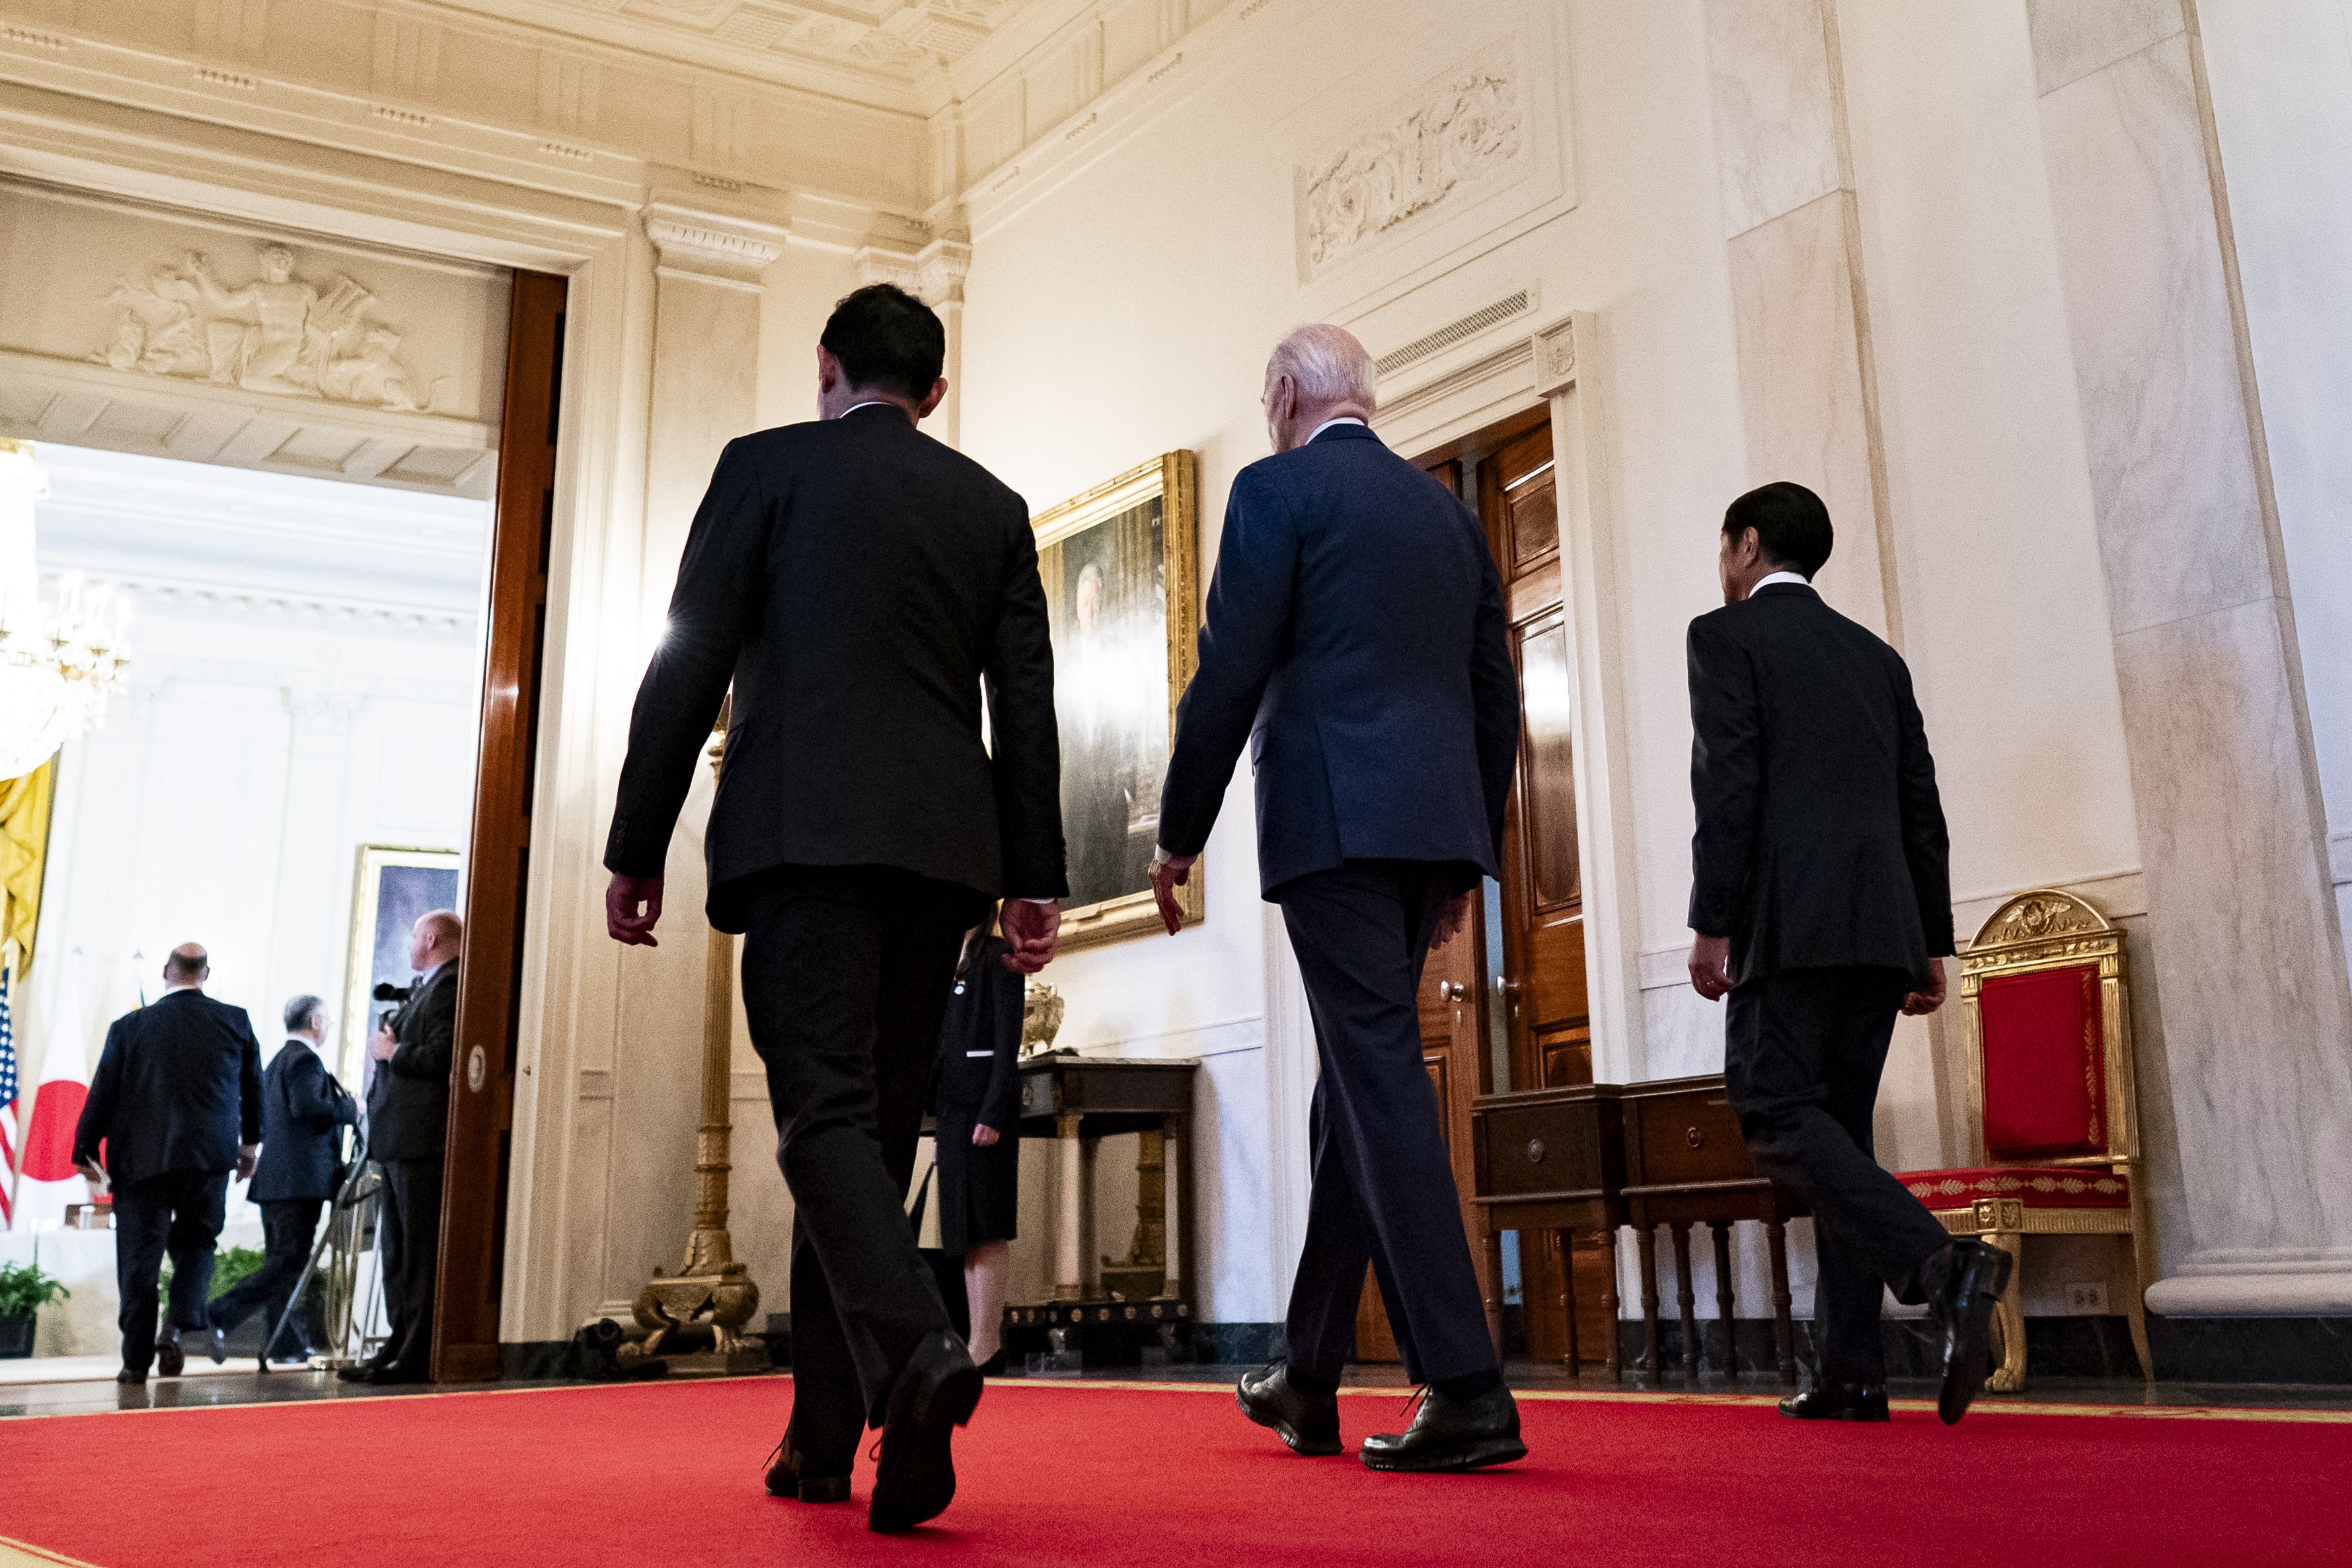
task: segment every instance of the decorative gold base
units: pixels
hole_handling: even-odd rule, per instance
[[[771,1359],[765,1348],[746,1343],[729,1353],[705,1352],[669,1355],[665,1359],[670,1375],[698,1376],[704,1375],[737,1375],[765,1372],[772,1368]]]
[[[677,1353],[688,1344],[708,1344],[710,1357],[730,1363],[710,1371],[763,1370],[768,1362],[763,1345],[747,1339],[740,1331],[757,1311],[761,1294],[744,1265],[726,1257],[726,1238],[720,1231],[713,1242],[698,1231],[690,1259],[717,1263],[716,1269],[671,1276],[656,1272],[632,1304],[637,1333],[615,1354],[623,1365],[634,1365],[668,1354],[674,1368],[687,1357]],[[733,1358],[745,1358],[743,1366],[733,1365]]]

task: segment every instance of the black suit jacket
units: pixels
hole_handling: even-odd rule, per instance
[[[1019,1113],[1021,1085],[1018,1060],[1025,995],[1024,977],[1004,967],[1005,943],[999,936],[980,937],[957,974],[943,1022],[934,1106],[940,1112],[968,1111],[975,1122],[1009,1133]]]
[[[358,1107],[306,1041],[289,1039],[267,1069],[263,1077],[262,1151],[247,1196],[254,1202],[332,1197],[340,1127],[358,1122]]]
[[[1441,483],[1394,455],[1365,426],[1334,425],[1303,446],[1246,466],[1234,483],[1200,639],[1199,668],[1183,697],[1161,801],[1160,844],[1176,855],[1196,854],[1205,843],[1245,737],[1255,768],[1262,891],[1273,898],[1285,882],[1358,858],[1453,862],[1495,875],[1518,739],[1519,711],[1498,575],[1477,520]]]
[[[707,836],[709,919],[723,931],[744,930],[746,879],[778,865],[896,867],[992,896],[1057,897],[1066,894],[1048,616],[1024,502],[977,464],[919,433],[899,408],[869,404],[837,420],[795,424],[739,438],[723,452],[684,549],[667,628],[636,698],[604,864],[620,874],[660,875],[672,830],[730,679],[734,693],[724,763]],[[983,675],[992,745],[981,735]]]
[[[112,1023],[75,1133],[75,1160],[96,1161],[101,1139],[105,1142],[105,1167],[113,1185],[124,1186],[172,1172],[223,1173],[236,1167],[240,1144],[258,1144],[262,1137],[262,1086],[258,1046],[246,1010],[213,1000],[196,989],[178,989]]]
[[[1874,634],[1829,608],[1811,587],[1782,582],[1693,621],[1686,639],[1694,740],[1692,782],[1697,819],[1689,925],[1699,934],[1729,936],[1735,984],[1786,970],[1860,964],[1900,969],[1927,984],[1928,957],[1953,953],[1948,836],[1923,725],[1904,660]]]
[[[397,1048],[389,1059],[377,1063],[368,1096],[370,1157],[380,1160],[437,1160],[444,1156],[452,1076],[459,964],[451,960],[416,988],[390,1019]]]

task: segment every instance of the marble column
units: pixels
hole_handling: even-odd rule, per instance
[[[1879,424],[1855,193],[1848,144],[1836,20],[1828,0],[1706,0],[1705,25],[1751,483],[1792,479],[1822,496],[1836,528],[1836,549],[1816,585],[1837,609],[1901,646],[1884,447]]]
[[[961,361],[964,280],[970,267],[971,246],[961,241],[942,239],[912,252],[869,245],[853,254],[853,266],[861,287],[887,281],[909,291],[932,308],[943,324],[946,339],[942,374],[949,387],[941,402],[923,425],[926,432],[950,447],[960,447]]]
[[[2163,1030],[2158,1075],[2169,1092],[2146,1113],[2178,1143],[2179,1190],[2155,1189],[2168,1245],[2147,1304],[2166,1313],[2352,1313],[2352,996],[2331,882],[2312,731],[2220,161],[2192,4],[2179,0],[2028,0],[2043,141],[2137,809]]]
[[[644,211],[645,230],[656,251],[656,292],[646,445],[642,624],[659,626],[692,520],[725,444],[759,427],[756,397],[763,273],[781,255],[787,236],[782,226],[696,202],[656,197]],[[630,948],[622,955],[621,1026],[613,1074],[596,1086],[617,1100],[616,1121],[630,1131],[613,1144],[602,1313],[628,1321],[628,1304],[655,1266],[674,1270],[678,1236],[692,1211],[709,946],[714,936],[702,916],[707,882],[701,850],[711,790],[706,769],[698,768],[665,865],[665,911],[656,948]]]

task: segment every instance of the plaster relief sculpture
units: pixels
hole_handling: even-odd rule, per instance
[[[1517,161],[1528,138],[1517,72],[1507,52],[1497,51],[1454,73],[1383,116],[1386,125],[1298,173],[1298,219],[1304,271],[1311,278],[1476,182]]]
[[[118,371],[205,381],[247,391],[308,397],[401,412],[421,409],[398,355],[400,333],[371,317],[377,302],[370,292],[341,274],[323,289],[296,277],[296,254],[282,244],[261,247],[257,279],[234,287],[223,281],[205,255],[189,252],[179,268],[158,267],[143,281],[121,280],[106,302],[121,307],[121,319],[110,341],[91,357]]]

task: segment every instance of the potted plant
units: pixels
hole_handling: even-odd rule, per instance
[[[70,1294],[61,1282],[41,1270],[37,1260],[27,1264],[0,1264],[0,1358],[27,1357],[33,1351],[36,1319],[39,1308]]]

